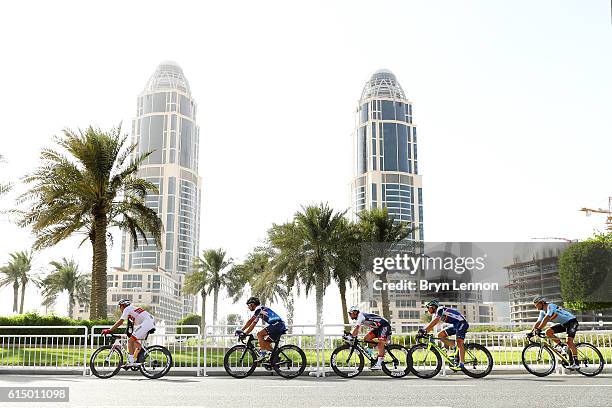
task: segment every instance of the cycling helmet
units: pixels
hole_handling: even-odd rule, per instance
[[[533,302],[535,304],[542,302],[547,303],[547,299],[543,296],[539,295],[534,297]]]
[[[351,306],[348,311],[348,313],[359,312],[359,310],[358,306]]]
[[[129,299],[121,299],[120,301],[119,299],[118,305],[121,306],[121,305],[128,306],[132,303],[131,302]]]
[[[256,304],[254,305],[259,306],[261,303],[259,299],[260,298],[255,297],[251,297],[247,300],[246,304],[248,305],[251,304]]]
[[[425,308],[434,307],[436,308],[439,307],[439,301],[440,300],[434,299],[425,304]]]

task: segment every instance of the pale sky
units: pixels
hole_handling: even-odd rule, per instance
[[[1,57],[3,142],[0,151],[7,161],[0,166],[0,181],[15,181],[37,166],[39,153],[63,127],[110,126],[123,121],[126,133],[135,114],[136,98],[160,61],[171,59],[181,64],[199,106],[200,146],[200,173],[203,178],[201,248],[222,247],[238,260],[262,240],[273,222],[286,222],[302,204],[326,201],[339,210],[349,208],[354,111],[363,86],[373,71],[382,68],[392,69],[414,106],[414,118],[419,127],[419,168],[423,176],[425,238],[430,241],[521,241],[536,237],[584,238],[603,225],[603,217],[585,217],[579,207],[605,207],[612,192],[610,152],[612,148],[612,38],[609,0],[492,1],[264,1],[190,2],[186,1],[74,2],[13,2],[0,4]],[[7,262],[9,252],[28,249],[33,238],[0,216],[0,264]],[[45,270],[50,260],[75,255],[84,269],[90,265],[90,246],[75,249],[76,239],[38,254],[34,264]],[[11,313],[12,291],[8,288],[1,290],[0,314]],[[337,292],[331,287],[326,300],[333,310],[328,321],[338,321]],[[313,307],[300,307],[298,321],[314,321]],[[37,308],[40,300],[33,289],[27,295],[26,310]],[[118,237],[108,263],[119,265]],[[11,207],[11,195],[0,200],[0,207]],[[221,314],[243,309],[223,306]]]

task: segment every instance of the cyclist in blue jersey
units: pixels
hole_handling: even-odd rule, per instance
[[[453,347],[456,343],[459,354],[459,361],[458,365],[454,367],[449,368],[454,371],[459,371],[463,369],[465,352],[464,343],[465,338],[469,325],[464,316],[458,311],[454,309],[446,307],[440,307],[438,300],[432,300],[425,305],[432,318],[431,322],[424,328],[419,329],[419,334],[423,335],[429,332],[440,322],[453,325],[439,332],[438,336],[447,348]],[[456,341],[446,338],[456,334]]]
[[[256,334],[259,342],[260,354],[258,361],[262,361],[266,359],[272,351],[272,341],[279,341],[281,336],[288,331],[283,320],[271,308],[261,305],[260,300],[256,297],[250,297],[246,303],[249,310],[254,312],[253,316],[247,321],[242,329],[236,331],[236,335],[250,334],[260,319],[267,325]]]
[[[364,341],[371,342],[378,338],[377,347],[378,353],[376,363],[369,368],[372,370],[381,370],[384,359],[385,351],[385,345],[391,338],[392,331],[390,323],[384,318],[376,314],[363,312],[356,306],[351,306],[348,313],[352,320],[356,321],[355,327],[349,336],[349,340],[354,338],[359,334],[360,327],[365,326],[371,329],[364,337]]]
[[[579,324],[576,318],[572,313],[553,303],[548,303],[546,298],[542,296],[536,296],[533,301],[536,308],[539,312],[539,316],[532,329],[531,333],[540,334],[542,330],[548,322],[557,323],[546,330],[545,334],[555,342],[558,349],[563,352],[567,351],[559,338],[555,336],[556,333],[567,332],[567,346],[571,353],[568,353],[572,364],[567,368],[572,369],[580,368],[577,359],[577,352],[574,340]]]

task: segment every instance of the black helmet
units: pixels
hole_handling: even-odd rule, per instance
[[[433,307],[438,308],[439,306],[439,301],[436,299],[434,299],[430,301],[425,305],[426,308]]]
[[[261,303],[259,299],[259,298],[253,296],[249,298],[246,303],[247,305],[252,304],[256,304],[254,305],[259,306]]]

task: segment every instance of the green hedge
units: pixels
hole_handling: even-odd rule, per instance
[[[53,315],[40,315],[36,313],[28,313],[14,316],[0,316],[0,326],[87,326],[90,332],[93,325],[112,325],[115,321],[107,319],[91,320],[76,320],[65,317]],[[39,335],[43,334],[50,335],[57,335],[62,334],[75,335],[82,334],[82,329],[72,329],[68,328],[48,329],[43,330],[34,328],[24,329],[10,329],[0,329],[0,335],[22,334],[27,335]]]

